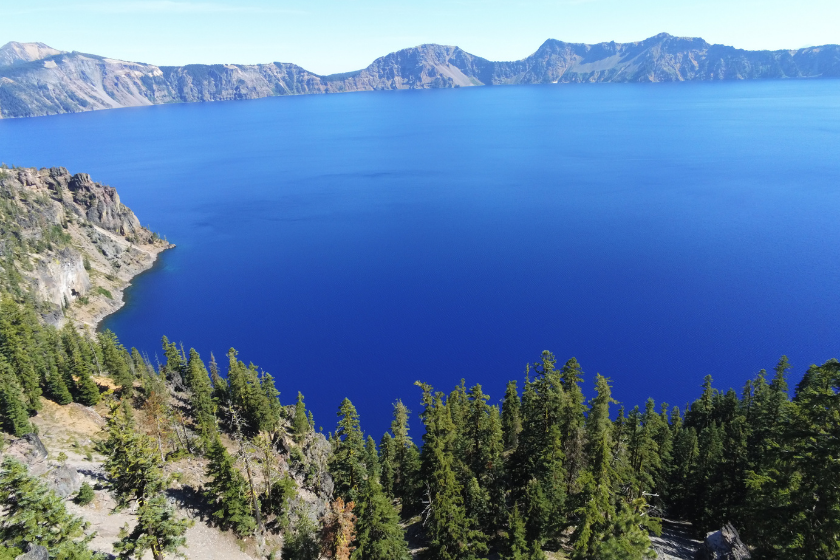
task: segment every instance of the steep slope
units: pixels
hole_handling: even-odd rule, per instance
[[[840,46],[832,45],[795,50],[769,51],[747,51],[721,45],[712,45],[699,38],[683,38],[662,34],[639,42],[584,44],[547,40],[534,54],[520,61],[493,62],[470,54],[457,47],[427,44],[403,50],[378,58],[364,70],[322,77],[293,64],[279,62],[256,65],[193,65],[170,67],[122,61],[89,54],[60,52],[40,44],[9,43],[0,50],[7,59],[0,59],[0,118],[35,116],[112,108],[166,103],[250,99],[283,95],[403,89],[447,88],[482,85],[596,82],[643,82],[840,77]]]
[[[64,168],[43,169],[15,168],[0,170],[0,290],[20,299],[30,297],[35,300],[44,319],[53,324],[61,324],[68,318],[79,324],[93,325],[122,305],[122,292],[134,276],[151,267],[158,253],[172,246],[141,225],[134,213],[122,204],[115,188],[93,182],[87,174],[72,175]]]

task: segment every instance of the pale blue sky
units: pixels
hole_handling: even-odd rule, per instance
[[[840,0],[581,0],[277,0],[0,0],[0,45],[10,40],[43,42],[63,50],[75,50],[153,64],[293,62],[319,74],[348,71],[367,66],[374,58],[395,50],[423,43],[455,44],[472,53],[493,60],[516,60],[531,54],[548,37],[572,42],[635,41],[663,32],[684,36],[701,36],[708,41],[750,49],[781,49],[840,42]]]

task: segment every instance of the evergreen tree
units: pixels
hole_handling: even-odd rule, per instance
[[[56,403],[62,405],[68,404],[72,402],[72,395],[67,385],[65,378],[61,373],[57,365],[53,361],[49,366],[49,370],[45,385],[47,396]]]
[[[380,441],[379,452],[380,475],[381,485],[385,494],[390,498],[394,498],[395,464],[396,460],[395,456],[394,441],[390,433],[386,432]]]
[[[191,391],[191,400],[192,410],[198,432],[200,436],[202,447],[206,450],[216,437],[217,432],[216,417],[216,406],[211,395],[213,390],[205,367],[197,351],[191,348],[187,368],[187,384]]]
[[[188,520],[177,518],[173,506],[169,504],[164,493],[158,493],[151,497],[141,501],[138,511],[138,520],[133,530],[129,531],[127,525],[123,527],[119,535],[120,541],[114,544],[114,550],[118,553],[120,558],[127,559],[133,558],[140,560],[147,551],[151,552],[154,560],[163,560],[166,553],[178,554],[180,548],[186,545],[185,533],[190,524]]]
[[[209,462],[207,468],[207,476],[212,478],[205,486],[205,497],[209,504],[212,511],[211,516],[217,525],[224,530],[231,529],[240,536],[252,534],[256,527],[256,522],[252,513],[249,485],[240,472],[235,468],[233,459],[218,438],[210,446],[207,455]]]
[[[106,427],[108,437],[104,447],[110,451],[104,467],[115,494],[118,508],[123,508],[135,501],[140,501],[161,491],[164,485],[161,461],[148,436],[136,432],[133,422],[126,412],[131,408],[116,403],[112,403]]]
[[[348,502],[357,502],[364,482],[367,478],[368,468],[366,464],[367,456],[364,445],[364,440],[360,426],[357,412],[350,400],[345,398],[341,404],[337,414],[340,418],[333,442],[333,455],[329,462],[330,472],[334,479],[336,495]]]
[[[582,475],[581,485],[583,489],[579,498],[581,505],[576,511],[576,527],[571,540],[574,551],[573,558],[607,560],[640,559],[650,554],[650,542],[646,532],[659,530],[656,521],[647,514],[645,502],[640,498],[629,505],[618,497],[616,486],[619,481],[611,460],[612,440],[612,424],[609,417],[609,405],[615,402],[611,396],[611,389],[607,380],[598,374],[596,380],[597,395],[592,401],[585,427],[587,434],[587,454],[589,458],[589,467]]]
[[[81,518],[67,513],[64,501],[41,480],[28,474],[25,466],[11,457],[6,457],[0,468],[0,506],[4,512],[0,521],[0,542],[24,551],[29,543],[47,548],[50,558],[81,560],[93,560],[93,555],[86,547],[95,534],[86,534],[88,526]]]
[[[830,360],[821,366],[812,365],[796,389],[795,396],[789,408],[789,425],[774,446],[768,446],[769,452],[764,465],[757,471],[748,472],[749,500],[752,526],[748,531],[763,557],[790,560],[807,557],[817,560],[837,559],[840,555],[840,490],[836,482],[840,476],[840,467],[836,459],[840,453],[840,361]]]
[[[295,409],[292,427],[295,440],[300,444],[311,429],[310,425],[307,419],[306,411],[303,394],[299,391]]]
[[[381,470],[378,453],[374,439],[370,436],[368,436],[365,445],[365,456],[364,460],[367,468],[367,478],[379,480]]]
[[[430,386],[417,383],[423,390],[423,400],[425,407],[422,418],[426,427],[423,452],[424,472],[428,473],[427,481],[428,505],[425,522],[430,543],[429,550],[432,557],[442,560],[471,560],[479,557],[487,551],[483,535],[473,529],[472,524],[466,513],[462,495],[462,489],[455,476],[453,469],[452,449],[454,448],[455,430],[448,406],[444,406],[441,393],[433,394]]]
[[[529,547],[526,538],[526,528],[524,518],[520,515],[518,505],[515,504],[509,515],[506,548],[505,554],[501,555],[501,560],[529,560]]]
[[[126,350],[119,342],[115,334],[108,329],[98,334],[99,347],[103,357],[103,365],[117,385],[120,386],[124,398],[132,396],[134,376],[130,370],[129,363],[125,360]]]
[[[32,329],[32,324],[21,307],[8,297],[4,297],[0,302],[0,353],[11,367],[17,378],[18,386],[23,390],[24,402],[29,412],[34,413],[41,408],[39,397],[42,393],[40,386],[40,380],[41,376],[37,370],[32,351],[35,347]]]
[[[503,440],[505,449],[513,449],[517,446],[519,435],[522,429],[521,410],[521,403],[517,389],[517,382],[514,380],[508,383],[502,406],[502,420]]]
[[[403,531],[399,524],[399,518],[393,505],[384,494],[378,481],[374,477],[368,481],[362,494],[358,509],[358,521],[356,527],[357,547],[350,557],[354,560],[408,560],[410,555]]]
[[[317,527],[307,511],[295,510],[295,521],[292,532],[286,534],[283,548],[282,557],[291,560],[318,560],[320,553],[320,545],[317,535]]]
[[[2,355],[0,355],[0,420],[5,431],[10,434],[18,437],[33,431],[30,423],[22,391],[11,368]]]
[[[401,500],[404,510],[409,511],[415,506],[420,499],[421,485],[419,480],[420,462],[420,455],[419,450],[409,435],[409,410],[399,399],[393,404],[393,420],[391,425],[393,436],[394,460],[393,495]]]

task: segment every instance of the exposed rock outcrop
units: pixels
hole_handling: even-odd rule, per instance
[[[40,169],[0,169],[0,257],[13,266],[0,269],[0,288],[13,293],[28,293],[38,301],[42,317],[49,323],[62,324],[68,316],[80,324],[93,325],[122,305],[122,291],[133,277],[152,266],[158,253],[171,246],[141,225],[134,213],[122,204],[116,190],[112,187],[93,182],[87,174],[72,175],[64,168]]]
[[[49,554],[47,549],[42,546],[29,543],[27,547],[27,551],[23,554],[16,557],[15,560],[49,560]]]
[[[62,498],[66,498],[78,492],[82,485],[83,479],[78,470],[70,466],[62,465],[51,469],[44,477],[51,488]]]
[[[702,546],[695,556],[696,560],[745,560],[751,558],[749,550],[740,539],[738,532],[729,522],[720,529],[722,530],[708,533]]]
[[[28,467],[29,471],[38,476],[47,472],[49,466],[47,462],[48,453],[46,448],[37,434],[31,433],[23,436],[11,442],[7,448],[3,451],[3,456],[11,457],[19,461]]]
[[[429,44],[404,49],[379,58],[362,70],[323,77],[293,64],[279,62],[255,65],[191,65],[171,67],[123,61],[77,52],[65,53],[37,43],[10,43],[0,49],[0,118],[22,117],[166,103],[250,99],[283,95],[403,89],[448,88],[481,85],[593,82],[651,82],[840,77],[840,46],[834,45],[777,51],[749,51],[722,45],[712,45],[699,38],[675,37],[664,33],[639,42],[586,44],[548,40],[532,55],[519,61],[493,62],[466,52],[458,47]]]

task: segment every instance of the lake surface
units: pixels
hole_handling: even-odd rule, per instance
[[[497,403],[508,379],[522,379],[525,365],[550,348],[561,363],[573,355],[583,364],[587,395],[596,371],[613,379],[615,397],[630,407],[652,398],[681,406],[698,396],[704,374],[712,374],[719,389],[738,389],[761,368],[772,369],[781,354],[790,356],[795,384],[809,364],[840,356],[840,80],[698,84],[530,86],[273,98],[254,101],[162,106],[0,122],[0,160],[21,166],[63,166],[115,187],[141,220],[179,246],[133,283],[125,308],[104,322],[126,344],[159,355],[161,334],[223,361],[229,347],[274,375],[284,404],[302,390],[319,426],[334,431],[337,406],[346,395],[358,406],[363,427],[377,439],[390,423],[391,403],[399,397],[419,413],[418,379],[448,392],[461,380],[481,384]]]

